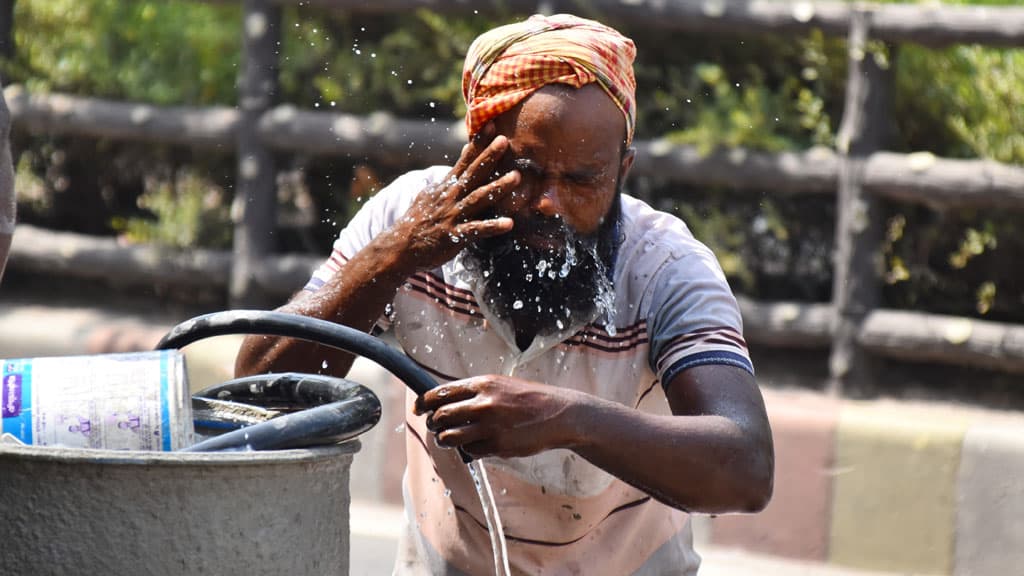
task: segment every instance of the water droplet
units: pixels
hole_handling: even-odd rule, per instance
[[[403,423],[396,426],[395,431],[397,433],[403,433],[405,430],[405,423]]]
[[[516,300],[513,304],[513,309],[517,310],[522,309],[524,305],[522,301],[523,300]]]
[[[451,490],[449,489],[445,489],[443,493],[443,496],[446,497],[446,498],[451,496]]]

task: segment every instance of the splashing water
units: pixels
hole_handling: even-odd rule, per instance
[[[511,574],[508,558],[508,553],[504,534],[497,507],[494,501],[494,496],[484,467],[481,460],[473,460],[468,465],[469,471],[481,502],[491,541],[492,549],[494,556],[495,576],[510,576]]]
[[[563,279],[568,276],[572,268],[576,265],[577,261],[574,244],[568,243],[566,247],[564,260],[560,269],[558,272],[558,277]]]

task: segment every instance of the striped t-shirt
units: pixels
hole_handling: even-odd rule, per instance
[[[671,413],[660,384],[686,368],[707,364],[728,364],[753,372],[743,337],[739,309],[714,254],[694,238],[681,220],[622,194],[621,242],[613,271],[614,313],[533,341],[526,351],[519,351],[511,328],[480,305],[479,290],[456,258],[437,269],[415,274],[400,288],[381,325],[391,329],[404,352],[441,382],[485,374],[501,374],[579,390],[652,413]],[[484,460],[504,530],[514,574],[695,574],[700,558],[693,552],[688,514],[660,503],[567,450],[558,449],[523,458]],[[438,448],[427,431],[424,418],[411,414],[412,392],[407,396],[405,500],[408,533],[400,548],[396,574],[486,574],[494,571],[486,520],[467,469],[455,451]],[[445,177],[450,168],[440,166],[405,174],[368,201],[339,236],[329,259],[317,270],[305,288],[315,291],[373,238],[401,218],[420,189]]]

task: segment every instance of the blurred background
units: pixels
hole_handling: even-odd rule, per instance
[[[1017,0],[862,4],[833,1],[576,2],[349,1],[6,0],[0,3],[0,70],[11,115],[19,224],[1,295],[0,323],[17,342],[27,306],[102,310],[90,323],[130,314],[137,329],[158,329],[207,310],[278,306],[300,287],[359,205],[403,171],[454,159],[462,139],[461,57],[479,32],[533,13],[569,11],[613,25],[637,43],[639,161],[626,190],[678,216],[716,253],[741,304],[759,380],[782,411],[806,405],[810,415],[839,414],[821,428],[831,446],[816,474],[825,486],[824,520],[802,548],[781,548],[758,528],[722,528],[720,542],[787,556],[917,573],[983,573],[958,546],[964,441],[970,425],[957,433],[950,477],[949,529],[923,545],[931,563],[886,556],[886,544],[842,554],[836,476],[843,458],[842,413],[853,402],[940,406],[942,416],[923,416],[923,434],[947,419],[1014,420],[1024,409],[1024,233],[1024,14]],[[353,484],[369,501],[395,504],[397,492]],[[123,335],[106,341],[108,349],[140,347],[150,341]],[[212,379],[230,370],[230,349],[222,349]],[[906,416],[882,417],[878,439]],[[1018,490],[1009,509],[1024,507]],[[47,352],[26,344],[23,355]],[[918,435],[906,442],[920,454]]]

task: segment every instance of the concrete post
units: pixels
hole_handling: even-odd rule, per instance
[[[278,88],[278,68],[281,26],[281,9],[268,0],[244,0],[242,72],[239,81],[239,106],[242,116],[237,135],[238,174],[232,213],[234,225],[234,254],[229,292],[232,307],[266,307],[272,304],[258,281],[259,269],[266,257],[273,253],[275,246],[274,233],[276,225],[276,168],[273,153],[259,140],[257,126],[260,119],[273,105]]]

